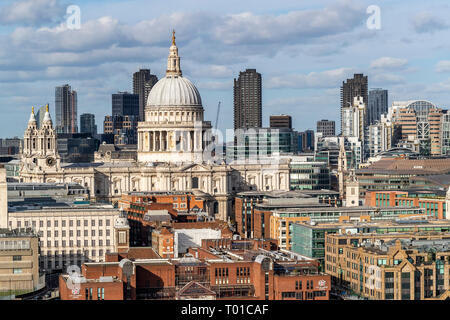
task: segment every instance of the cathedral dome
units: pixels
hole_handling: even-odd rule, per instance
[[[191,81],[181,76],[166,76],[155,84],[149,94],[147,102],[147,107],[168,106],[200,106],[202,105],[200,93]]]
[[[178,54],[178,49],[175,40],[175,31],[173,31],[172,40],[172,46],[170,47],[168,59],[167,63],[166,76],[156,83],[150,91],[147,101],[147,107],[172,106],[178,107],[179,106],[201,106],[202,104],[199,92],[192,82],[186,78],[182,77],[182,73],[180,63],[180,57]]]

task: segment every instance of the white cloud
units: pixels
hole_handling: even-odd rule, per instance
[[[297,74],[276,76],[268,78],[265,83],[265,87],[273,89],[274,88],[295,88],[299,89],[320,88],[326,88],[339,87],[344,79],[348,78],[354,70],[350,68],[340,68],[338,69],[328,70],[320,72],[312,72],[308,74]]]
[[[381,57],[381,58],[374,60],[371,64],[371,68],[380,69],[397,69],[402,68],[407,65],[408,61],[407,59],[396,58],[390,57]]]
[[[256,15],[249,12],[231,15],[227,16],[222,23],[217,25],[214,32],[216,39],[221,39],[226,45],[249,45],[273,43],[281,43],[290,44],[324,36],[352,31],[357,27],[361,25],[365,18],[365,9],[356,1],[344,0],[346,1],[340,1],[326,8],[318,10],[311,10],[295,11],[276,16],[272,15]]]
[[[378,74],[372,75],[369,78],[370,82],[378,86],[384,86],[388,85],[401,84],[405,82],[405,79],[401,76],[389,73],[382,73]]]
[[[418,33],[433,33],[440,30],[446,29],[450,26],[442,19],[429,12],[422,12],[412,17],[412,23],[414,30]]]
[[[443,61],[439,61],[436,65],[436,71],[441,73],[446,72],[450,72],[450,60],[441,60]]]
[[[34,25],[42,25],[50,22],[61,21],[65,15],[65,9],[59,1],[55,0],[23,0],[21,1],[14,1],[9,5],[4,7],[0,7],[0,24],[11,24]]]

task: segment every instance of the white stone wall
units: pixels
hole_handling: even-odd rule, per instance
[[[175,257],[179,257],[177,255],[186,253],[189,247],[200,247],[201,245],[202,239],[217,239],[221,238],[221,230],[203,229],[175,229],[174,234],[174,253]]]

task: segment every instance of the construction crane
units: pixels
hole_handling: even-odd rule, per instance
[[[220,112],[221,103],[219,100],[218,105],[217,113],[216,115],[215,128],[217,131],[218,125],[219,116]]]

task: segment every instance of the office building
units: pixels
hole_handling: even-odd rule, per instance
[[[255,238],[268,238],[277,240],[280,247],[290,250],[292,232],[291,223],[305,222],[360,221],[371,221],[388,220],[401,217],[420,216],[427,217],[424,209],[420,207],[370,207],[366,206],[354,207],[342,207],[342,202],[338,192],[329,190],[303,190],[301,191],[277,192],[258,192],[250,191],[237,194],[235,204],[235,219],[237,226],[237,231],[242,237]]]
[[[381,115],[388,113],[388,90],[378,89],[373,89],[369,91],[368,99],[367,110],[368,125],[374,124],[381,119]]]
[[[418,152],[422,155],[427,156],[436,156],[441,155],[441,132],[442,126],[443,110],[437,107],[430,102],[422,100],[415,100],[411,101],[395,101],[389,109],[389,111],[396,133],[394,133],[394,144],[402,144],[407,143],[412,145],[413,151]]]
[[[95,114],[85,113],[80,116],[80,133],[87,133],[91,134],[92,137],[95,137],[97,134],[97,126],[95,123]]]
[[[112,116],[135,116],[137,119],[139,116],[139,98],[140,98],[139,94],[133,94],[126,92],[119,92],[112,95]]]
[[[290,173],[290,190],[315,190],[330,189],[331,186],[330,181],[330,170],[327,163],[314,161],[314,156],[307,157],[303,156],[293,156],[291,162],[289,163]]]
[[[137,94],[139,96],[138,101],[139,107],[139,111],[137,115],[139,118],[139,121],[145,121],[144,116],[144,111],[147,104],[147,100],[150,92],[153,87],[158,81],[157,76],[150,73],[150,69],[141,69],[133,74],[133,94]],[[136,115],[135,113],[131,114],[120,114],[123,115]],[[113,113],[114,116],[114,110]]]
[[[39,107],[36,113],[36,117],[37,127],[38,129],[41,128],[41,123],[42,125],[45,116],[46,110],[46,106]]]
[[[80,265],[85,261],[103,261],[105,253],[116,250],[115,240],[117,236],[114,227],[116,221],[120,214],[118,210],[106,205],[93,205],[59,202],[44,200],[40,201],[26,200],[25,203],[19,203],[9,208],[8,217],[9,228],[34,228],[40,237],[40,269],[48,273],[59,270],[65,270],[68,265]]]
[[[255,160],[276,154],[289,153],[296,153],[298,144],[298,134],[297,132],[287,128],[248,128],[244,129],[241,129],[241,132],[237,133],[235,137],[234,159],[238,160],[251,159]],[[227,153],[227,157],[232,160],[232,154]]]
[[[315,135],[313,130],[306,130],[306,131],[298,133],[298,151],[301,152],[309,152],[314,151],[315,143]]]
[[[362,206],[344,207],[329,207],[323,206],[310,208],[306,207],[300,208],[294,208],[272,209],[272,214],[270,218],[269,237],[278,241],[280,247],[291,251],[293,242],[292,238],[293,234],[291,224],[296,223],[319,222],[324,221],[328,222],[349,221],[366,221],[389,220],[397,218],[406,217],[425,216],[424,209],[416,207],[394,207],[382,208]]]
[[[271,116],[270,117],[270,128],[285,128],[292,129],[292,117],[288,115],[273,115]]]
[[[238,79],[234,79],[234,129],[247,128],[258,128],[262,127],[262,81],[261,74],[256,72],[256,69],[246,69],[246,71],[240,73]]]
[[[449,232],[425,232],[406,233],[401,232],[384,234],[367,233],[353,234],[327,234],[325,241],[325,272],[331,275],[334,286],[363,298],[374,300],[405,300],[448,299],[450,287],[448,276],[450,269],[450,247]]]
[[[324,119],[324,120],[317,121],[317,128],[316,133],[322,133],[322,137],[336,136],[335,135],[335,121],[327,120]]]
[[[104,134],[110,134],[114,136],[114,145],[137,145],[137,136],[138,116],[121,116],[117,115],[115,116],[105,116],[104,125]]]
[[[400,233],[423,232],[435,232],[439,233],[446,232],[450,232],[450,221],[435,220],[428,217],[414,217],[407,219],[399,219],[372,221],[359,221],[327,222],[297,223],[291,224],[292,230],[292,251],[318,260],[321,264],[321,270],[325,272],[325,234],[349,234],[370,233],[381,234]]]
[[[368,77],[361,74],[354,74],[354,77],[344,82],[341,87],[341,133],[343,132],[344,124],[344,120],[343,111],[345,107],[353,106],[354,102],[354,98],[358,96],[362,97],[362,101],[367,107],[368,101]]]
[[[366,116],[366,105],[363,101],[363,97],[358,96],[354,98],[353,104],[342,108],[342,113],[343,117],[342,126],[342,135],[346,137],[357,137],[360,141],[364,142],[365,134],[365,125],[364,120]]]
[[[416,180],[422,177],[429,176],[429,178],[440,175],[447,175],[450,171],[450,159],[404,159],[392,157],[393,158],[383,158],[363,168],[357,169],[355,171],[359,186],[360,196],[364,197],[366,191],[375,190],[398,190],[407,189],[414,185],[423,188],[425,181]],[[431,185],[439,185],[439,182],[434,182],[430,181]]]
[[[401,206],[406,207],[420,207],[424,209],[427,216],[439,219],[445,219],[450,220],[450,216],[447,212],[446,202],[450,200],[450,198],[447,194],[446,190],[432,189],[405,189],[407,190],[377,191],[366,191],[365,204],[369,206],[384,207],[397,207]]]
[[[441,151],[442,155],[446,155],[446,156],[450,155],[450,114],[448,110],[444,110],[443,113],[441,128]]]
[[[41,276],[39,269],[39,236],[30,229],[0,229],[0,259],[1,263],[0,284],[0,295],[15,295],[23,294],[41,289],[45,286],[45,277]]]
[[[374,124],[369,125],[368,130],[367,144],[368,152],[369,157],[374,157],[381,153],[392,149],[393,145],[392,144],[393,136],[394,132],[393,125],[390,119],[390,115],[386,114],[381,114],[380,120],[376,120]]]
[[[97,150],[99,146],[99,140],[95,139],[90,133],[77,133],[73,134],[63,133],[59,133],[56,141],[58,154],[61,160],[66,163],[89,163],[94,161],[94,154]]]
[[[77,92],[70,87],[67,83],[66,85],[55,87],[55,101],[56,123],[56,129],[57,133],[78,133],[77,116]]]
[[[3,155],[16,155],[20,153],[22,145],[22,139],[21,139],[17,137],[13,137],[15,138],[10,138],[0,139],[0,154]]]

